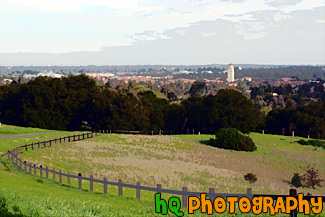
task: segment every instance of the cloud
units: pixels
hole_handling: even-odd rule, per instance
[[[236,34],[241,36],[246,40],[253,40],[262,38],[266,37],[267,33],[268,32],[264,31],[261,30],[265,30],[266,27],[265,27],[264,23],[260,22],[245,22],[247,23],[242,23],[235,26],[236,31],[235,32]]]
[[[281,12],[279,12],[275,14],[273,18],[276,22],[278,22],[282,20],[291,19],[293,19],[293,17],[289,15],[285,15],[280,13]]]
[[[211,31],[207,32],[202,32],[199,34],[203,37],[212,37],[218,35],[218,32],[214,31]]]
[[[297,11],[286,14],[292,17],[284,22],[274,20],[274,15],[282,10],[274,10],[254,12],[250,14],[255,20],[236,22],[219,19],[194,23],[185,28],[177,28],[159,32],[151,31],[144,32],[133,35],[138,41],[129,46],[108,47],[99,52],[79,52],[54,55],[48,54],[0,54],[0,64],[5,65],[100,65],[143,64],[203,64],[235,62],[240,63],[275,64],[324,64],[325,56],[325,52],[324,29],[319,27],[317,20],[323,20],[324,7],[311,10]],[[212,37],[202,37],[202,33],[219,32]],[[187,33],[183,35],[179,34],[180,29]],[[50,44],[45,39],[43,45]],[[165,41],[164,38],[170,38]]]
[[[158,33],[153,31],[148,31],[141,33],[137,33],[133,35],[129,36],[131,38],[136,41],[151,41],[165,39],[170,39],[171,37],[167,35],[162,33]]]
[[[304,1],[302,0],[272,0],[274,1],[270,1],[269,3],[271,6],[278,7],[284,6],[295,5],[298,3]]]
[[[316,23],[325,23],[325,19],[318,19],[317,18]]]
[[[227,2],[238,3],[242,3],[248,0],[222,0],[220,1]]]
[[[179,29],[175,30],[176,33],[181,36],[185,36],[189,31],[189,29],[187,29],[181,28],[183,29]]]

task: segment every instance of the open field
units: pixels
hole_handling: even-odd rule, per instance
[[[34,164],[47,166],[76,174],[80,172],[85,176],[94,175],[95,179],[107,177],[109,181],[117,182],[118,179],[122,179],[124,183],[134,184],[139,180],[142,185],[154,187],[161,183],[163,188],[179,190],[185,185],[189,191],[207,191],[212,187],[221,193],[246,193],[246,188],[253,188],[253,193],[272,194],[288,194],[290,187],[289,183],[294,172],[303,173],[307,165],[313,165],[320,170],[321,174],[325,174],[325,151],[320,148],[316,149],[310,146],[303,146],[292,142],[301,138],[295,138],[253,133],[251,135],[257,146],[258,150],[252,153],[230,151],[207,146],[200,143],[201,140],[206,140],[212,137],[211,135],[152,136],[138,135],[104,135],[85,141],[59,145],[46,149],[23,153],[22,158]],[[325,187],[317,187],[316,189],[306,188],[299,188],[298,192],[325,195]],[[255,173],[259,179],[256,183],[250,184],[244,180],[244,175],[251,172]]]
[[[207,191],[210,186],[216,188],[216,192],[222,192],[245,193],[247,187],[252,187],[255,193],[280,193],[287,194],[290,186],[281,180],[290,179],[294,171],[303,172],[303,168],[308,164],[304,159],[315,165],[324,173],[324,150],[299,145],[291,142],[297,139],[288,137],[254,134],[250,134],[258,146],[258,151],[253,153],[245,153],[218,149],[201,144],[200,141],[210,139],[210,135],[198,135],[162,136],[102,135],[86,141],[59,145],[49,148],[25,152],[21,156],[24,160],[28,159],[32,162],[74,173],[80,172],[84,175],[92,174],[97,178],[107,176],[108,180],[115,181],[120,177],[124,183],[134,183],[140,180],[142,185],[155,186],[156,183],[161,183],[163,188],[178,189],[182,186],[186,186],[191,190],[198,190]],[[117,187],[108,186],[108,194],[103,195],[103,186],[99,184],[94,184],[94,193],[89,192],[89,182],[84,182],[82,191],[66,186],[67,182],[63,180],[63,187],[50,180],[41,179],[18,171],[4,156],[0,161],[0,196],[5,197],[11,213],[20,212],[26,216],[161,216],[154,213],[154,201],[152,192],[141,191],[141,201],[135,199],[135,190],[125,188],[122,197],[117,196]],[[5,142],[0,140],[0,151],[4,152],[18,145],[74,134],[73,132],[59,132],[54,134],[16,139],[9,139]],[[248,172],[257,173],[258,181],[253,184],[246,183],[242,176]],[[307,192],[324,195],[324,188],[318,188],[313,191],[309,189],[298,189],[298,192]],[[238,214],[235,216],[251,216],[248,214]],[[195,216],[206,216],[196,212]],[[292,160],[297,156],[302,160]],[[163,194],[163,199],[171,196]],[[272,178],[274,174],[282,177]],[[71,185],[77,186],[76,180]],[[165,178],[159,180],[164,174]]]
[[[27,127],[21,127],[9,125],[3,124],[1,124],[0,132],[0,136],[12,135],[21,134],[35,133],[48,132],[56,132],[52,130],[51,130],[35,128]]]
[[[54,133],[28,137],[9,139],[0,139],[0,156],[5,154],[8,150],[11,150],[18,146],[33,143],[31,142],[35,142],[47,140],[61,137],[62,136],[66,136],[76,134],[75,132],[57,131],[52,132]],[[37,132],[35,129],[34,133]]]

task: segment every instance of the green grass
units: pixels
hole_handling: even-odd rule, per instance
[[[72,132],[62,131],[60,132],[56,131],[53,133],[49,134],[45,134],[37,136],[26,137],[10,139],[0,139],[0,156],[5,154],[8,150],[11,150],[18,146],[21,146],[26,144],[30,144],[34,142],[43,141],[61,137],[66,136],[77,134],[77,132]]]
[[[216,192],[231,193],[245,193],[247,187],[252,187],[254,193],[288,193],[290,186],[285,182],[291,178],[294,171],[301,173],[308,164],[313,164],[325,174],[324,162],[325,151],[307,146],[302,146],[294,142],[301,138],[295,138],[252,133],[251,136],[258,148],[256,152],[247,153],[218,149],[201,144],[200,140],[207,140],[214,136],[208,135],[150,136],[130,135],[102,135],[89,140],[53,146],[49,148],[25,152],[20,157],[34,163],[55,168],[64,172],[70,171],[72,175],[80,172],[85,176],[93,174],[95,178],[107,177],[109,181],[116,181],[120,177],[126,183],[134,184],[139,180],[142,185],[153,186],[159,182],[163,188],[179,189],[183,186],[188,186],[188,191],[197,190],[207,191],[209,187],[214,187]],[[14,214],[20,212],[26,216],[163,216],[154,212],[154,192],[141,191],[141,201],[135,198],[136,193],[134,189],[128,189],[124,188],[122,197],[117,195],[117,187],[108,185],[108,194],[103,195],[103,185],[94,183],[94,192],[89,192],[89,182],[83,181],[83,191],[67,186],[67,180],[63,177],[63,186],[56,184],[52,181],[52,173],[49,180],[34,176],[19,172],[4,156],[0,161],[0,196],[5,197],[10,212]],[[0,140],[0,151],[4,152],[17,146],[28,143],[46,140],[76,133],[70,132],[60,132],[53,134],[16,139]],[[249,184],[244,180],[243,175],[249,172],[257,173],[258,179],[257,183]],[[315,190],[299,188],[298,192],[310,192],[314,195],[324,195],[324,187]],[[147,168],[149,162],[163,162],[167,163],[153,168]],[[127,163],[119,165],[113,162],[126,162],[122,160],[131,160]],[[219,175],[215,172],[228,173],[232,176]],[[72,186],[77,188],[77,181],[72,179]],[[182,172],[175,169],[181,166],[187,172]],[[164,199],[168,198],[172,195],[162,194]],[[238,214],[235,216],[252,216],[249,214]],[[207,216],[196,212],[195,216]],[[171,166],[166,168],[159,168],[167,165]],[[138,162],[138,166],[131,165]],[[223,214],[218,216],[231,216]],[[288,216],[280,214],[275,216]],[[58,183],[58,175],[55,179]],[[266,214],[260,216],[270,216]]]
[[[45,129],[33,128],[27,127],[21,127],[9,125],[1,124],[0,132],[0,136],[14,135],[19,134],[37,133],[48,132],[53,132],[55,131]]]
[[[213,135],[187,135],[165,136],[126,135],[106,134],[84,141],[59,145],[46,149],[42,149],[21,154],[23,159],[38,165],[45,165],[51,168],[61,169],[76,174],[81,173],[86,176],[92,175],[100,179],[107,177],[109,181],[116,181],[121,178],[125,183],[134,184],[139,181],[146,186],[154,187],[160,183],[164,188],[178,190],[185,186],[191,191],[201,191],[205,192],[212,187],[218,192],[223,193],[233,192],[240,193],[245,193],[248,188],[253,188],[253,193],[270,194],[288,194],[290,187],[288,183],[295,172],[302,174],[308,165],[313,165],[320,170],[321,174],[325,174],[325,153],[324,149],[298,145],[295,141],[301,138],[295,138],[251,133],[250,135],[258,147],[256,152],[241,152],[220,149],[204,145],[200,141],[210,139]],[[316,195],[325,195],[325,187],[318,187],[316,189],[304,188],[297,189],[302,193]],[[255,173],[258,179],[256,183],[251,184],[244,180],[244,176],[248,173]]]
[[[88,191],[84,183],[84,190],[80,190],[57,184],[50,180],[42,179],[17,171],[14,166],[3,159],[0,164],[0,196],[6,199],[8,206],[9,212],[13,214],[17,213],[21,213],[25,216],[102,216],[163,216],[154,212],[154,196],[152,192],[141,191],[141,200],[135,199],[135,190],[124,190],[123,196],[118,196],[116,187],[108,187],[108,194],[94,193]],[[246,214],[241,214],[237,212],[236,216],[248,217],[252,215]],[[162,199],[167,199],[172,195],[162,194]],[[207,216],[197,211],[194,216]],[[94,190],[98,192],[101,186],[95,186]],[[182,210],[185,214],[185,216],[189,216],[186,210]],[[169,212],[168,216],[176,216]],[[225,216],[223,213],[216,216]],[[266,213],[259,216],[268,216]],[[280,214],[278,216],[288,216]]]

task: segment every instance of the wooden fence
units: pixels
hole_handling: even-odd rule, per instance
[[[34,143],[27,145],[19,146],[12,150],[7,152],[9,160],[25,173],[37,176],[38,175],[42,178],[50,179],[49,173],[52,173],[53,181],[56,182],[56,174],[59,178],[59,184],[63,184],[63,177],[67,179],[68,186],[71,186],[71,179],[76,179],[78,184],[78,188],[82,190],[82,181],[89,181],[89,189],[92,193],[94,183],[99,183],[103,185],[103,193],[107,195],[107,185],[118,186],[118,195],[123,196],[123,188],[127,188],[136,189],[136,198],[140,200],[141,194],[141,190],[150,191],[158,193],[165,193],[174,195],[178,195],[182,197],[182,204],[183,208],[187,208],[188,196],[200,196],[203,192],[189,192],[187,187],[182,187],[182,190],[175,190],[163,189],[161,184],[159,184],[155,187],[150,187],[142,186],[140,182],[138,182],[134,185],[125,183],[120,179],[116,182],[108,181],[107,178],[99,179],[95,179],[92,174],[88,177],[84,177],[80,172],[78,175],[71,175],[70,172],[65,173],[60,170],[50,169],[41,165],[37,166],[22,160],[19,156],[22,151],[35,150],[35,148],[41,148],[50,147],[54,144],[68,142],[79,141],[94,137],[98,133],[87,133],[64,137],[46,141]],[[280,197],[285,198],[289,196],[296,197],[297,199],[297,193],[295,189],[290,189],[289,195],[276,195],[254,194],[251,188],[248,188],[246,194],[220,193],[215,193],[215,188],[209,188],[209,192],[205,194],[211,199],[218,197],[226,198],[231,196],[240,198],[245,197],[252,199],[253,197],[266,196],[273,198],[275,200]],[[297,216],[297,211],[293,211],[289,216]],[[309,200],[315,196],[304,196],[304,199]],[[322,198],[324,202],[325,197]],[[101,133],[105,133],[103,130]]]
[[[148,130],[144,131],[135,131],[117,130],[99,130],[98,133],[101,134],[109,134],[113,133],[118,134],[129,134],[138,135],[136,134],[143,135],[174,135],[176,134],[172,131],[165,131],[161,130],[157,131],[152,131]]]

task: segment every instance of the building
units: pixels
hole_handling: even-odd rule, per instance
[[[235,80],[234,76],[235,72],[234,73],[234,68],[233,64],[230,63],[229,66],[228,70],[227,73],[228,71],[228,76],[227,81],[230,82],[234,82]]]

